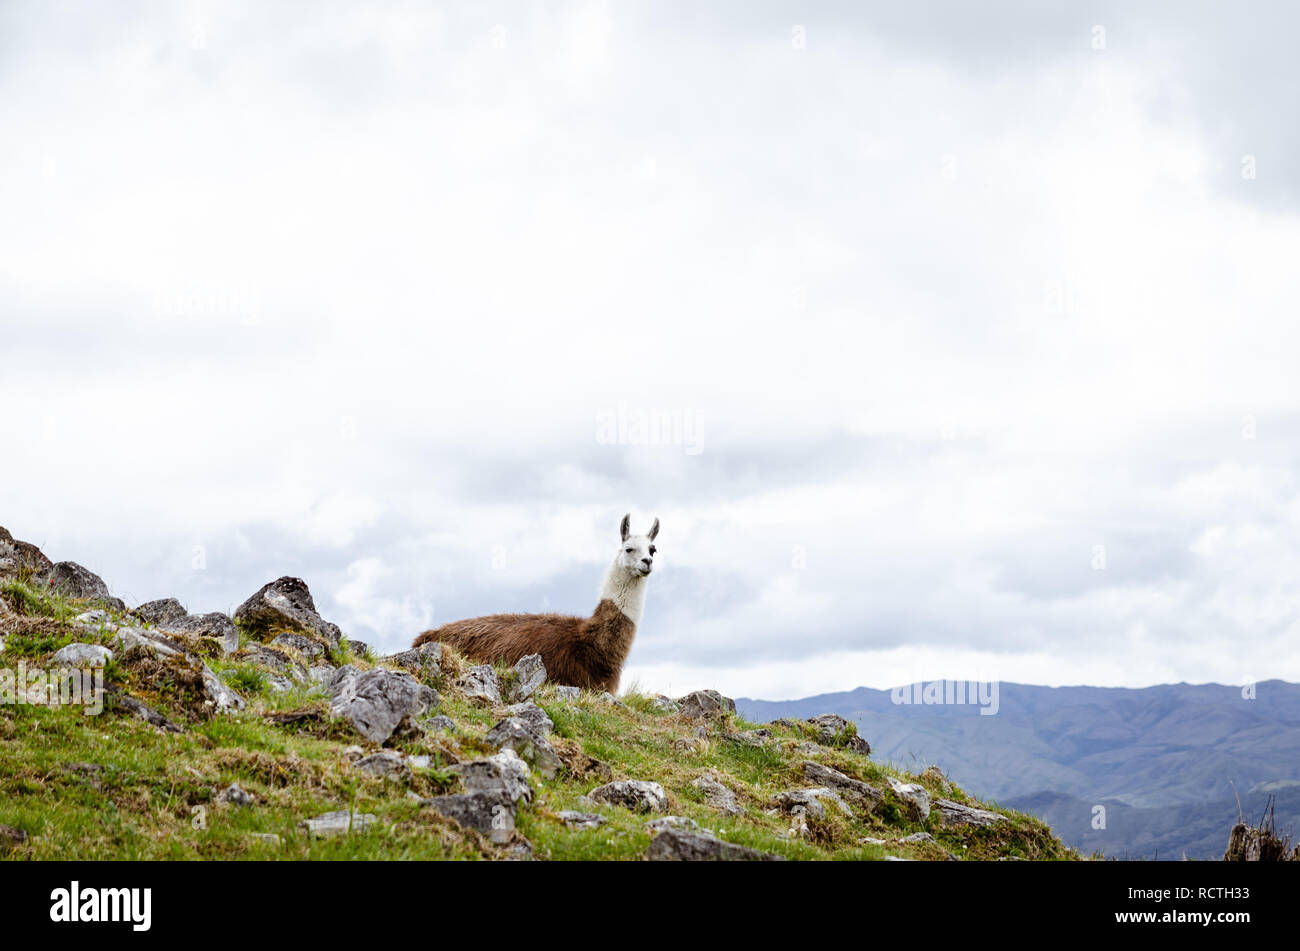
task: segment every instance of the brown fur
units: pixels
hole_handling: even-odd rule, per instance
[[[617,691],[622,668],[635,636],[636,626],[611,600],[602,600],[590,618],[552,614],[500,614],[458,621],[422,633],[416,637],[413,647],[430,641],[449,644],[479,663],[503,662],[511,665],[528,654],[540,653],[549,681],[591,689]]]

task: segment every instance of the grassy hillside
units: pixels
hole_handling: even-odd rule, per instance
[[[456,683],[467,665],[451,651],[421,677],[441,695],[436,710],[456,725],[398,732],[385,747],[417,759],[399,781],[368,775],[355,768],[359,757],[377,751],[343,720],[331,718],[326,687],[301,683],[277,693],[274,673],[247,659],[248,632],[239,651],[229,655],[200,642],[208,666],[248,702],[243,710],[213,714],[185,661],[159,659],[139,648],[119,653],[105,668],[111,689],[103,713],[89,717],[81,707],[0,703],[0,827],[0,852],[10,859],[468,859],[531,856],[537,859],[639,859],[650,845],[649,815],[587,799],[585,795],[611,779],[651,780],[663,785],[670,814],[688,817],[723,840],[793,859],[921,859],[1078,859],[1039,820],[985,803],[1006,819],[986,828],[944,827],[938,808],[923,820],[889,788],[889,777],[921,784],[935,798],[972,802],[935,773],[912,777],[838,745],[814,742],[815,732],[800,722],[770,727],[770,736],[736,735],[756,727],[729,713],[709,720],[682,716],[658,699],[630,691],[618,701],[586,691],[569,700],[546,682],[533,697],[555,724],[550,741],[564,765],[553,779],[531,773],[532,802],[520,809],[512,841],[498,844],[429,808],[428,798],[457,790],[458,779],[448,767],[495,753],[483,737],[504,715],[502,707],[466,697]],[[91,603],[59,596],[29,582],[10,580],[2,588],[0,668],[51,666],[51,654],[66,644],[113,640],[75,621]],[[884,791],[878,805],[807,818],[804,829],[772,805],[774,794],[806,787],[802,763],[816,761]],[[330,838],[311,835],[302,821],[341,808],[377,817],[368,829]],[[693,782],[706,773],[736,794],[737,815],[722,814]],[[178,733],[152,726],[128,709],[123,697],[135,697],[181,728]],[[558,815],[563,809],[597,814],[606,820],[597,828],[571,828]],[[385,662],[351,655],[345,643],[328,658],[366,671]],[[234,783],[254,797],[250,805],[220,804],[218,794]],[[111,608],[107,621],[123,620],[122,612]]]

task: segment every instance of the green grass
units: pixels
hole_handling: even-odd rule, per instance
[[[80,708],[0,704],[0,823],[24,829],[31,838],[7,857],[37,859],[470,859],[499,857],[480,835],[459,828],[411,798],[456,790],[450,764],[493,752],[481,739],[503,712],[465,700],[452,685],[461,662],[449,653],[442,671],[428,677],[443,697],[439,710],[457,722],[457,732],[397,740],[395,749],[432,756],[432,768],[416,770],[409,785],[370,777],[352,770],[348,747],[375,750],[343,722],[330,719],[326,693],[312,684],[274,693],[262,671],[250,663],[211,659],[210,666],[249,702],[239,714],[207,715],[192,694],[192,668],[143,660],[134,653],[110,663],[109,678],[187,728],[182,734],[162,733],[110,703],[100,716],[86,716]],[[883,803],[872,812],[810,820],[806,835],[791,835],[791,818],[769,810],[775,792],[809,785],[802,776],[806,728],[769,726],[777,743],[757,748],[730,741],[725,734],[755,727],[733,716],[708,724],[708,737],[695,737],[698,722],[659,712],[650,696],[630,690],[619,707],[586,692],[576,701],[560,701],[548,684],[534,697],[555,723],[554,743],[569,766],[552,780],[533,775],[534,803],[520,810],[517,824],[540,860],[639,859],[650,843],[646,816],[584,799],[608,778],[651,779],[665,787],[671,813],[688,817],[728,841],[802,860],[877,860],[889,855],[941,860],[948,851],[962,858],[1077,859],[1038,819],[985,804],[1009,819],[992,829],[943,829],[936,809],[925,822],[916,821],[887,788],[889,775],[926,785],[934,796],[944,795],[934,784],[838,747],[819,747],[816,760],[886,791]],[[36,626],[8,637],[0,666],[41,658],[85,633],[74,633],[65,623],[86,607],[10,582],[2,595]],[[376,828],[329,840],[308,836],[301,820],[344,807],[378,816]],[[744,815],[722,816],[691,783],[709,772],[734,791]],[[608,821],[596,830],[570,830],[555,815],[565,809],[599,812]],[[252,808],[217,806],[215,794],[234,781],[257,797]],[[938,844],[903,844],[897,839],[916,831],[931,831]],[[333,658],[369,667],[375,659],[353,656],[345,643]],[[299,713],[292,722],[274,723],[268,716]],[[259,841],[258,834],[279,835],[279,845]],[[869,837],[887,840],[884,845],[863,843]]]

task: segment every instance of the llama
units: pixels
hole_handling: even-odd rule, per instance
[[[413,647],[433,641],[451,645],[479,663],[513,663],[530,654],[540,654],[549,679],[556,683],[617,693],[623,663],[632,645],[642,615],[647,580],[652,571],[660,520],[656,519],[646,535],[630,534],[630,515],[625,515],[620,524],[621,546],[605,573],[598,604],[590,618],[553,614],[501,614],[457,621],[417,635]]]

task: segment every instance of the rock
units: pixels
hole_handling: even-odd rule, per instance
[[[401,755],[391,751],[382,751],[358,760],[354,765],[355,770],[386,779],[401,782],[409,782],[413,777],[410,765]]]
[[[443,732],[453,734],[457,732],[457,727],[454,721],[449,717],[445,715],[439,715],[428,718],[419,721],[420,726],[429,732]]]
[[[487,835],[492,842],[501,844],[511,840],[515,827],[516,804],[509,794],[499,789],[440,796],[422,802],[465,828],[474,829]]]
[[[146,722],[167,732],[179,733],[184,732],[183,728],[155,711],[136,698],[121,692],[115,692],[116,703],[123,709],[137,716]]]
[[[328,687],[337,669],[327,664],[321,664],[309,668],[307,672],[308,678],[314,685]]]
[[[938,787],[943,794],[949,795],[955,791],[955,787],[938,766],[931,765],[920,774],[919,778],[926,780]]]
[[[726,734],[725,738],[730,741],[742,745],[756,747],[768,746],[776,741],[773,735],[768,729],[757,729]]]
[[[310,834],[321,837],[332,837],[343,836],[353,832],[363,832],[378,822],[378,817],[372,814],[354,812],[350,810],[336,810],[302,822]]]
[[[874,845],[886,845],[886,840],[882,838],[872,837],[864,837],[857,840],[859,844]]]
[[[680,706],[677,701],[664,695],[656,695],[650,701],[655,710],[660,713],[667,714],[672,714],[676,713],[680,710]]]
[[[479,665],[470,668],[457,682],[467,699],[479,699],[498,705],[501,701],[501,696],[499,679],[494,668],[489,665]]]
[[[102,666],[108,661],[113,659],[114,655],[112,651],[98,644],[72,643],[58,650],[52,657],[52,663],[56,665],[66,665],[74,667],[93,667]]]
[[[568,810],[562,810],[555,815],[571,829],[586,829],[595,828],[606,823],[607,818],[597,813],[591,813]]]
[[[324,621],[319,615],[306,583],[298,578],[282,577],[265,585],[236,609],[233,620],[251,634],[262,639],[271,634],[296,633],[318,638],[334,647],[338,647],[343,635],[337,625]]]
[[[790,814],[796,814],[800,812],[817,819],[825,818],[825,809],[824,802],[829,802],[844,814],[851,814],[851,810],[841,797],[830,787],[814,787],[810,788],[788,790],[775,795],[771,801],[783,812]]]
[[[554,731],[554,723],[542,708],[531,702],[525,702],[512,705],[506,708],[506,714],[524,721],[538,736],[546,737]]]
[[[233,783],[217,794],[216,803],[245,807],[253,805],[256,798],[236,783]]]
[[[215,673],[204,663],[202,667],[204,688],[216,711],[220,712],[243,709],[246,705],[244,699],[217,677]]]
[[[411,769],[430,769],[433,765],[433,756],[424,754],[413,754],[407,757],[406,762]]]
[[[883,793],[871,785],[848,776],[832,768],[813,761],[804,761],[803,768],[805,778],[819,786],[826,786],[847,797],[864,805],[869,809],[874,809],[883,799]]]
[[[660,832],[654,836],[646,853],[646,858],[653,861],[783,861],[784,857],[722,841],[715,838],[670,828]]]
[[[588,794],[593,800],[620,806],[635,811],[646,811],[661,812],[666,810],[668,806],[666,794],[662,786],[656,782],[633,780],[619,780],[597,787]]]
[[[688,817],[670,815],[648,820],[645,825],[652,835],[670,829],[701,834],[706,836],[713,837],[713,833],[701,829],[698,823]]]
[[[935,843],[936,841],[930,833],[926,832],[918,832],[902,837],[898,841],[902,843],[913,844],[920,844]]]
[[[692,692],[679,700],[679,712],[681,716],[693,718],[713,718],[722,716],[728,713],[735,713],[736,708],[733,700],[724,696],[715,690],[703,690]]]
[[[179,601],[173,598],[166,598],[148,602],[137,607],[129,613],[141,621],[155,627],[165,623],[177,621],[187,616],[188,612]]]
[[[372,654],[372,650],[369,644],[365,642],[348,638],[346,642],[348,649],[355,658],[365,659]]]
[[[705,774],[694,780],[691,785],[700,790],[704,794],[705,800],[710,806],[728,815],[739,815],[745,812],[738,804],[734,792],[717,780],[715,775]]]
[[[933,803],[938,809],[943,820],[943,826],[966,826],[984,827],[1005,821],[1005,817],[992,812],[941,798]]]
[[[530,654],[520,659],[513,668],[514,679],[510,689],[510,699],[514,702],[521,702],[530,698],[546,679],[546,671],[540,654]]]
[[[488,758],[453,765],[449,770],[460,777],[463,788],[469,792],[500,791],[509,797],[512,802],[531,801],[533,794],[529,781],[529,766],[511,749],[507,748]]]
[[[324,657],[326,652],[326,646],[318,641],[300,634],[290,633],[285,633],[277,636],[270,642],[272,647],[293,650],[309,661]]]
[[[381,744],[388,740],[404,721],[413,720],[438,702],[438,696],[433,689],[421,683],[408,673],[379,669],[359,673],[349,664],[337,670],[331,682],[331,714],[348,720],[359,733],[370,741]]]
[[[893,777],[889,777],[888,782],[895,795],[909,805],[914,812],[913,818],[918,821],[924,822],[929,816],[931,805],[929,792],[922,786],[914,783],[905,783]]]
[[[27,831],[8,825],[0,825],[0,851],[4,851],[24,845],[30,840]]]
[[[105,582],[96,574],[74,562],[61,562],[56,564],[44,574],[44,580],[51,590],[66,597],[99,601],[122,609],[124,605],[112,596]]]
[[[283,651],[255,642],[239,653],[237,658],[267,669],[286,678],[293,683],[305,683],[308,678],[306,668]]]
[[[384,662],[396,664],[423,675],[436,676],[441,673],[441,665],[443,654],[443,645],[438,642],[426,642],[417,647],[382,658]]]
[[[120,650],[124,652],[137,647],[146,649],[159,656],[165,657],[182,656],[187,653],[184,646],[158,633],[142,628],[114,622],[102,611],[94,611],[81,614],[74,620],[90,633],[106,635],[108,640],[116,642]]]
[[[582,692],[580,688],[570,685],[557,685],[555,689],[555,695],[557,699],[564,701],[571,701],[580,699]]]
[[[485,741],[495,749],[507,748],[514,751],[543,777],[552,778],[557,775],[562,764],[558,755],[544,736],[539,735],[522,719],[511,717],[499,721],[485,736]]]
[[[624,703],[616,698],[613,694],[608,691],[602,691],[597,697],[598,700],[604,703],[615,706],[626,707]]]
[[[866,741],[857,735],[855,724],[836,714],[831,713],[811,717],[805,721],[817,730],[819,741],[828,746],[841,747],[865,755],[870,755],[870,746]]]

